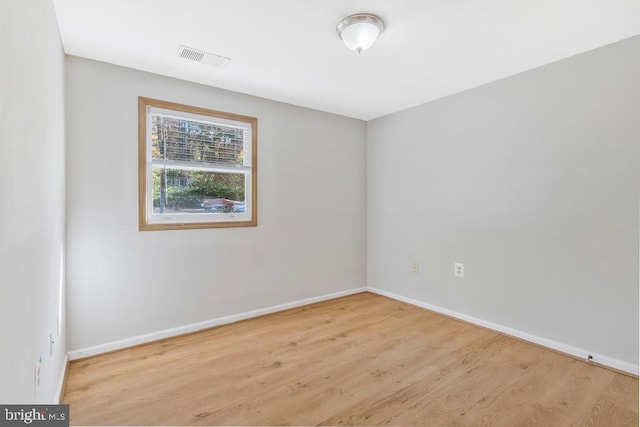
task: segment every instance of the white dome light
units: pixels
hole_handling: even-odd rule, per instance
[[[355,52],[360,53],[370,48],[379,36],[384,31],[384,23],[378,16],[370,14],[362,13],[349,16],[340,22],[336,29],[339,36],[347,47]]]

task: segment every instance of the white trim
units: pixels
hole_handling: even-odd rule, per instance
[[[69,357],[66,353],[63,360],[63,367],[60,373],[58,380],[58,384],[57,384],[55,397],[58,404],[62,403],[64,392],[64,388],[63,390],[66,375],[68,367]]]
[[[237,166],[221,164],[214,164],[210,163],[193,161],[194,162],[185,161],[171,160],[157,159],[155,160],[151,159],[151,167],[154,169],[162,169],[164,168],[172,170],[183,170],[198,171],[218,173],[239,174],[249,175],[251,172],[251,166]]]
[[[74,350],[68,352],[68,356],[69,360],[75,360],[108,352],[184,334],[206,329],[264,315],[286,310],[362,292],[366,292],[366,287],[362,287],[304,299],[282,304],[258,309],[242,313],[231,315],[160,331],[128,338],[82,349]]]
[[[514,337],[546,347],[560,352],[574,356],[589,361],[588,357],[591,356],[591,361],[622,371],[635,375],[639,374],[639,365],[623,361],[604,355],[591,352],[586,350],[538,336],[505,326],[471,316],[414,299],[406,297],[387,291],[367,286],[367,291],[384,296],[429,310],[438,313],[505,334]]]

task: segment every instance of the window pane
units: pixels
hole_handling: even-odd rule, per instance
[[[157,114],[152,114],[152,160],[163,160],[215,164],[244,166],[244,157],[245,129],[197,121],[164,116]]]
[[[241,173],[226,173],[173,169],[158,167],[153,167],[153,214],[168,214],[172,215],[181,214],[198,214],[245,213],[245,175]]]

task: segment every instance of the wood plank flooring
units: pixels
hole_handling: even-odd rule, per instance
[[[70,405],[72,425],[339,425],[564,426],[575,425],[638,426],[638,380],[579,360],[378,295],[362,293],[70,363],[64,401]]]

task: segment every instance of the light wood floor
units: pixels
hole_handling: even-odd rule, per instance
[[[569,425],[638,426],[638,380],[552,351],[370,293],[354,295],[74,362],[70,366],[64,402],[70,404],[70,422],[75,425],[344,425],[565,426]]]

